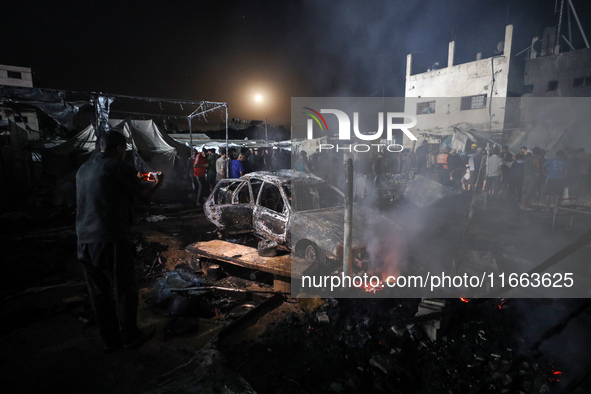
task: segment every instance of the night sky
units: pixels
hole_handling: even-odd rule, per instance
[[[314,96],[403,96],[406,56],[409,52],[415,55],[414,73],[424,71],[438,60],[443,67],[447,64],[447,42],[456,38],[456,63],[474,60],[477,52],[492,56],[498,42],[503,40],[505,23],[515,24],[513,54],[527,48],[533,36],[542,36],[544,27],[558,24],[554,0],[519,0],[299,1],[218,1],[102,1],[98,2],[70,1],[10,1],[3,4],[0,19],[1,38],[0,64],[33,67],[35,86],[52,89],[95,91],[126,95],[229,102],[229,116],[250,119],[268,119],[271,124],[289,124],[289,106],[291,97]],[[573,0],[586,31],[590,35],[591,8],[586,0]],[[582,48],[582,40],[573,18],[571,22],[575,47]],[[254,99],[255,94],[261,94],[264,100],[258,104]],[[567,32],[567,20],[565,16],[563,33]]]

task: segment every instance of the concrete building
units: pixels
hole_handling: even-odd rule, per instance
[[[519,126],[519,105],[511,98],[521,96],[523,70],[515,65],[511,55],[512,47],[513,25],[507,25],[505,29],[504,41],[499,42],[495,56],[482,59],[479,52],[475,61],[455,65],[455,41],[449,43],[447,67],[431,69],[424,73],[412,74],[412,54],[407,55],[405,98],[405,112],[416,114],[417,124],[412,131],[424,137],[440,140],[459,131],[472,131],[484,134],[487,138],[498,139],[503,132]]]
[[[554,154],[558,149],[584,147],[591,150],[591,136],[589,132],[591,100],[591,48],[575,49],[569,46],[560,46],[556,39],[557,27],[545,28],[542,40],[534,38],[525,63],[523,94],[521,102],[521,139],[526,146],[539,146]]]
[[[536,50],[537,36],[533,41],[529,56],[525,61],[524,84],[523,89],[524,97],[591,97],[591,48],[575,50],[560,53],[556,51],[557,47],[553,45],[556,34],[556,27],[545,29],[541,47]]]
[[[27,130],[28,135],[28,139],[33,140],[39,139],[39,123],[37,114],[35,110],[22,108],[18,110],[14,108],[6,106],[0,100],[0,129],[5,130],[8,126],[8,121],[10,120],[23,129]],[[32,73],[31,68],[21,67],[6,65],[0,65],[0,85],[33,88]]]
[[[12,86],[29,87],[33,87],[32,74],[31,68],[21,67],[6,65],[0,65],[0,85]]]

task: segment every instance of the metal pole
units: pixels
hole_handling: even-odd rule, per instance
[[[564,0],[561,0],[560,9],[559,20],[556,34],[555,45],[553,52],[553,54],[558,54],[560,51],[559,47],[560,47],[561,28],[563,15],[564,5]]]
[[[485,173],[485,178],[484,182],[485,186],[484,195],[484,209],[482,210],[486,211],[487,209],[487,205],[488,191],[490,187],[490,184],[487,184],[487,181],[486,172]],[[486,168],[485,172],[486,171],[488,171],[488,164],[490,152],[490,145],[487,141],[486,150],[486,160],[485,164]]]
[[[267,126],[267,118],[265,118],[265,140],[268,141]]]
[[[344,234],[343,257],[343,273],[346,275],[350,275],[351,271],[352,255],[352,222],[353,200],[353,160],[345,155],[345,200],[344,223]]]
[[[188,118],[189,127],[190,137],[190,145],[191,149],[193,148],[193,144],[192,129],[192,118],[190,115]]]
[[[228,133],[228,109],[226,105],[225,109],[225,113],[226,133],[226,178],[229,178],[229,167],[228,163],[232,163],[230,162],[229,161],[229,152]]]
[[[573,3],[572,5],[572,0],[569,0],[569,4],[574,16],[578,26],[580,30],[586,46],[588,48],[590,48],[590,46],[582,26],[578,17],[578,15],[575,9]]]

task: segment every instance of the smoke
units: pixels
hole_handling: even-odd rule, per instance
[[[525,139],[521,141],[517,140],[512,146],[515,150],[519,148],[519,144],[527,146],[530,150],[536,146],[548,151],[547,157],[552,157],[559,150],[567,148],[575,148],[584,147],[587,151],[591,150],[591,136],[588,131],[588,126],[591,122],[589,111],[591,99],[584,97],[560,97],[552,98],[526,97],[522,99],[523,128]]]
[[[408,251],[406,247],[409,234],[404,231],[402,227],[398,225],[389,218],[374,211],[368,222],[369,223],[364,234],[364,238],[368,255],[370,259],[369,273],[373,275],[381,275],[383,280],[389,276],[396,276],[402,273],[407,267],[407,255]]]

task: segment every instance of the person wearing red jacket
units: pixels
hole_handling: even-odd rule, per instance
[[[207,156],[208,152],[205,146],[200,153],[196,155],[194,162],[193,169],[193,180],[196,192],[196,200],[197,206],[201,206],[206,196],[206,192],[209,188],[206,178],[206,173],[208,165],[207,160]]]

